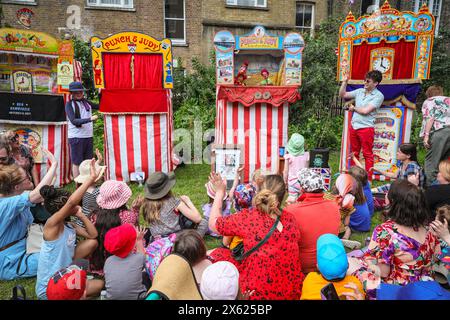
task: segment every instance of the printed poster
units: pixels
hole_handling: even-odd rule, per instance
[[[374,169],[392,172],[396,172],[398,168],[397,165],[397,150],[402,137],[401,136],[401,130],[403,123],[404,107],[383,107],[378,110],[375,122],[375,129],[373,150],[374,156]]]
[[[68,86],[72,81],[73,83],[74,75],[73,65],[72,65],[68,63],[57,64],[57,71],[58,69],[57,76],[57,84],[63,86]]]
[[[19,142],[29,147],[31,150],[35,163],[43,163],[42,142],[42,126],[36,126],[34,125],[28,126],[13,124],[2,124],[3,128],[6,130],[11,130],[17,133],[19,137]]]

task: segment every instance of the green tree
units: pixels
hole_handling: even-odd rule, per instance
[[[90,44],[85,42],[82,40],[75,37],[73,39],[75,59],[81,62],[83,72],[82,77],[82,81],[84,86],[87,90],[87,95],[89,99],[98,99],[98,93],[94,86],[93,77],[92,63],[91,50]]]

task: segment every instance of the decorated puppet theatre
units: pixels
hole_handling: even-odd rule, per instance
[[[101,89],[100,112],[104,114],[104,123],[105,163],[107,167],[106,179],[111,179],[127,181],[134,180],[142,181],[151,173],[157,171],[169,172],[173,170],[172,153],[172,115],[171,88],[173,89],[171,40],[167,39],[159,41],[147,35],[134,32],[116,33],[104,39],[96,37],[91,38],[92,60],[95,88]]]
[[[374,179],[383,180],[387,179],[376,172],[376,169],[395,172],[398,164],[396,154],[399,145],[410,140],[412,121],[418,95],[421,89],[421,80],[429,77],[435,28],[435,19],[425,4],[417,14],[410,12],[400,12],[394,8],[386,1],[381,8],[369,16],[363,16],[356,20],[350,11],[340,28],[337,74],[337,79],[342,80],[345,74],[349,75],[348,91],[363,87],[365,73],[370,70],[379,70],[384,77],[377,88],[383,93],[385,99],[382,106],[377,113],[375,124],[375,133],[373,150],[374,156]],[[344,170],[350,167],[348,156],[351,151],[349,132],[352,113],[346,110],[345,114],[341,150],[340,169]]]
[[[47,34],[31,30],[7,28],[1,28],[0,33],[0,130],[12,130],[16,132],[21,142],[30,147],[41,179],[47,171],[47,160],[43,157],[42,148],[47,149],[55,155],[59,163],[55,185],[59,186],[69,183],[71,179],[71,170],[67,136],[67,127],[64,106],[68,96],[68,84],[74,80],[74,53],[72,43],[69,39],[61,41]]]
[[[251,33],[240,36],[234,35],[228,31],[219,31],[214,38],[214,42],[216,57],[216,129],[215,141],[216,145],[240,145],[243,153],[241,161],[244,165],[244,181],[250,181],[253,171],[260,169],[275,172],[279,172],[279,149],[287,144],[288,138],[289,106],[301,98],[298,90],[301,84],[302,70],[302,52],[304,48],[304,41],[301,35],[296,33],[290,33],[283,36],[270,35],[262,26],[256,26]]]

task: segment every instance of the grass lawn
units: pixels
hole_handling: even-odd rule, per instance
[[[201,210],[201,205],[207,202],[207,197],[204,185],[207,181],[210,170],[210,165],[203,164],[201,165],[187,165],[176,170],[176,177],[177,181],[173,191],[178,195],[188,195],[199,210]],[[24,286],[29,299],[36,299],[35,290],[35,278],[24,279],[11,281],[0,281],[0,300],[10,299],[13,287],[18,284]],[[338,172],[339,166],[339,153],[335,152],[330,155],[329,163],[332,168],[333,173]],[[366,233],[353,233],[350,239],[359,241],[364,244],[364,241],[372,232]],[[206,236],[205,240],[208,249],[214,248],[218,246],[220,241],[212,237]],[[138,195],[143,193],[143,187],[136,184],[131,184],[133,195],[129,202],[131,204],[132,200]],[[380,223],[380,219],[379,212],[376,212],[372,219],[372,226],[371,230]],[[74,185],[73,183],[65,187],[70,190],[74,191]],[[140,217],[141,224],[145,225],[142,217]],[[381,183],[375,182],[375,186]]]

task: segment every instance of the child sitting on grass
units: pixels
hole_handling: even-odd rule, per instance
[[[95,170],[95,159],[91,159],[90,176],[73,194],[63,189],[56,189],[51,186],[45,186],[41,188],[40,192],[44,200],[45,209],[51,214],[44,227],[43,234],[43,241],[39,258],[36,287],[36,293],[39,299],[47,300],[46,291],[49,279],[55,272],[70,265],[74,259],[80,259],[89,257],[96,248],[98,244],[96,239],[98,235],[96,228],[82,212],[78,204],[89,186],[91,186],[99,176],[100,172]],[[87,288],[87,296],[94,296],[99,294],[103,285],[103,281],[99,280],[89,280]],[[70,223],[70,217],[75,214],[85,225],[86,229],[74,225]],[[76,244],[76,235],[86,238],[83,242]]]
[[[349,265],[345,249],[341,241],[336,235],[330,234],[325,234],[317,239],[317,268],[319,272],[309,272],[303,283],[301,300],[321,300],[321,289],[330,283],[332,283],[337,293],[341,300],[354,300],[353,294],[356,292],[364,292],[362,284],[359,279],[354,276],[346,275]]]
[[[137,228],[127,223],[111,229],[106,233],[104,245],[106,250],[113,255],[106,259],[104,267],[106,294],[107,300],[139,300],[145,298],[147,289],[143,283],[143,274],[145,259],[145,252],[143,239],[146,229],[142,228]],[[136,253],[132,253],[134,248],[136,248]]]

